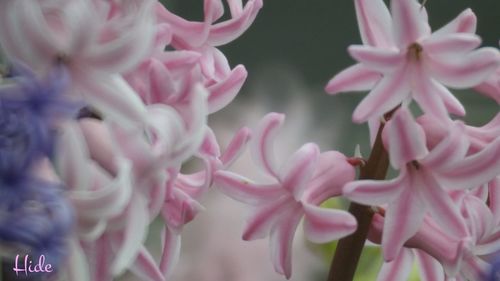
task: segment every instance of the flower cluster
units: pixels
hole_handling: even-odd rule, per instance
[[[378,280],[405,280],[415,256],[419,262],[422,276],[428,280],[480,280],[490,273],[489,259],[500,252],[500,114],[482,127],[470,126],[450,115],[465,116],[465,109],[450,89],[472,88],[500,102],[500,53],[495,47],[478,48],[482,40],[475,34],[476,17],[469,9],[440,29],[431,33],[426,9],[415,0],[391,0],[389,10],[382,0],[354,0],[363,44],[349,47],[349,54],[359,62],[336,75],[326,86],[326,92],[370,91],[354,111],[353,122],[369,123],[374,150],[379,145],[399,175],[389,180],[355,179],[357,166],[372,165],[359,157],[350,158],[336,151],[321,152],[315,143],[306,143],[279,165],[275,162],[273,145],[285,116],[274,112],[264,116],[254,130],[245,127],[236,132],[228,146],[222,149],[207,119],[233,101],[248,75],[243,65],[232,67],[218,47],[233,41],[249,28],[263,5],[263,0],[204,0],[202,21],[189,21],[171,12],[157,0],[1,0],[0,5],[0,47],[7,57],[10,73],[0,81],[0,248],[8,259],[22,250],[34,255],[45,255],[57,270],[58,279],[74,281],[110,281],[129,271],[141,280],[164,281],[170,278],[179,259],[183,227],[205,209],[199,200],[212,188],[255,208],[242,234],[244,241],[269,237],[271,258],[275,271],[289,279],[292,273],[292,244],[298,224],[304,219],[303,231],[310,242],[323,243],[349,236],[358,229],[358,218],[345,211],[323,207],[325,200],[343,196],[355,202],[371,206],[374,212],[368,239],[381,245],[385,261]],[[259,183],[229,170],[248,144],[256,166],[269,178]],[[151,222],[162,221],[160,258],[155,258],[145,244]],[[197,172],[187,173],[185,167],[195,158],[203,164]],[[410,109],[413,100],[423,113],[417,117]]]
[[[359,63],[337,74],[327,85],[326,90],[333,94],[343,91],[371,90],[354,111],[353,118],[355,122],[369,122],[372,129],[372,139],[382,119],[384,126],[381,136],[392,166],[400,174],[392,180],[361,180],[348,183],[343,189],[345,197],[362,204],[377,206],[378,211],[375,216],[370,234],[371,240],[382,245],[385,262],[378,280],[405,280],[411,268],[412,250],[418,256],[424,280],[445,280],[445,276],[457,280],[481,280],[488,273],[488,259],[499,251],[498,242],[500,227],[498,220],[498,184],[500,177],[500,138],[499,115],[482,127],[467,126],[463,121],[452,119],[449,114],[465,116],[465,109],[448,88],[460,89],[473,87],[496,100],[499,93],[497,85],[500,55],[497,49],[488,47],[477,49],[481,41],[475,34],[476,19],[472,11],[466,10],[448,24],[432,33],[427,21],[427,11],[418,2],[407,0],[391,0],[390,12],[382,1],[355,0],[356,9],[363,45],[349,47],[350,54]],[[408,107],[414,100],[424,114],[415,118]],[[392,109],[396,111],[389,121],[381,117]]]

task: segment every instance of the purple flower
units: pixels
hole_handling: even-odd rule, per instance
[[[26,253],[32,256],[39,256],[43,254],[46,258],[47,263],[50,263],[55,269],[60,264],[66,253],[66,238],[70,232],[73,221],[73,211],[71,207],[65,199],[61,185],[27,176],[13,185],[0,184],[0,245],[14,250],[16,254]]]
[[[11,76],[0,89],[0,180],[10,182],[19,179],[36,159],[43,155],[52,156],[53,151],[55,131],[54,126],[56,121],[62,117],[73,115],[76,111],[77,107],[62,96],[68,82],[68,76],[62,66],[57,65],[49,75],[43,80],[35,76],[32,71],[20,64],[16,64],[11,71]]]
[[[487,278],[486,281],[499,281],[500,279],[500,255],[499,255],[495,258],[494,258],[491,264],[491,269]]]

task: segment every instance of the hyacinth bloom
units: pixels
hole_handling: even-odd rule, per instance
[[[475,30],[475,15],[468,9],[447,25],[432,33],[428,24],[426,10],[417,1],[403,0],[391,0],[391,15],[382,0],[355,0],[359,27],[364,45],[349,46],[349,54],[360,63],[343,71],[333,78],[325,88],[331,94],[351,90],[371,90],[354,111],[352,121],[360,123],[374,118],[378,118],[404,101],[411,99],[415,100],[423,111],[445,120],[449,113],[464,115],[466,110],[445,86],[455,88],[468,88],[480,84],[499,67],[500,60],[499,51],[491,47],[474,50],[481,42],[479,37],[473,34]]]
[[[274,138],[284,119],[283,115],[271,113],[263,118],[259,124],[252,143],[253,153],[256,161],[266,174],[275,179],[272,183],[264,184],[253,183],[248,179],[228,171],[220,171],[216,173],[215,184],[227,195],[239,201],[255,206],[255,212],[249,220],[243,234],[243,240],[252,240],[270,236],[271,256],[275,270],[287,278],[291,277],[291,248],[294,235],[301,218],[305,217],[304,231],[309,240],[318,243],[322,243],[337,239],[353,232],[356,228],[356,221],[351,215],[344,211],[321,208],[319,204],[331,197],[340,195],[342,186],[354,178],[354,169],[343,155],[337,152],[327,152],[320,154],[318,147],[311,143],[304,145],[298,150],[278,169],[274,161],[273,148]]]
[[[131,0],[118,2],[77,0],[41,1],[13,1],[9,0],[0,2],[0,43],[9,57],[23,61],[39,73],[43,73],[57,61],[65,65],[71,78],[71,91],[74,95],[84,97],[85,101],[109,117],[117,120],[133,122],[142,122],[145,109],[137,96],[120,74],[130,69],[142,61],[150,51],[154,34],[152,6],[154,1],[139,1]]]
[[[3,254],[12,259],[18,254],[25,253],[31,255],[45,255],[47,262],[52,263],[56,270],[67,255],[68,237],[72,229],[73,221],[73,212],[72,207],[65,197],[64,188],[53,174],[48,159],[52,155],[57,122],[75,112],[76,107],[62,96],[67,82],[67,76],[63,68],[56,67],[46,79],[42,79],[21,64],[16,64],[0,89],[0,210],[0,242]]]
[[[450,233],[459,237],[467,236],[466,226],[458,208],[447,193],[447,189],[468,188],[474,188],[495,178],[500,169],[500,164],[496,160],[500,152],[500,141],[496,140],[478,153],[465,157],[469,144],[466,139],[462,138],[463,126],[453,126],[447,136],[428,152],[425,142],[425,134],[423,129],[417,125],[407,108],[403,107],[399,109],[391,120],[387,124],[383,132],[383,138],[389,152],[391,164],[401,172],[396,179],[385,181],[364,180],[348,183],[344,189],[344,195],[352,200],[365,204],[388,204],[382,242],[384,257],[388,262],[396,258],[403,244],[417,232],[426,213],[430,214],[436,221],[445,226]]]

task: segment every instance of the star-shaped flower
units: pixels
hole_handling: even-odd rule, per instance
[[[462,105],[445,86],[456,88],[468,88],[479,84],[497,69],[500,63],[500,56],[495,48],[484,48],[474,50],[481,42],[480,38],[473,34],[475,27],[475,18],[470,10],[466,10],[453,21],[433,33],[428,25],[426,10],[415,0],[391,0],[392,17],[382,0],[356,0],[356,9],[362,38],[364,45],[354,45],[349,47],[349,53],[360,63],[341,72],[330,81],[325,90],[332,94],[347,90],[363,90],[372,89],[356,108],[353,114],[353,121],[361,123],[373,118],[378,118],[404,101],[414,99],[424,111],[442,119],[448,119],[448,112],[458,115],[464,115],[465,111]]]
[[[318,147],[312,143],[305,144],[298,150],[278,169],[274,161],[272,142],[277,131],[284,119],[283,115],[272,113],[265,116],[259,124],[252,147],[255,160],[263,171],[273,179],[272,183],[262,184],[256,184],[245,178],[232,172],[224,171],[217,172],[215,176],[215,184],[227,195],[239,201],[255,206],[255,212],[249,220],[243,234],[243,240],[252,240],[270,236],[271,254],[274,267],[277,272],[291,278],[291,249],[294,235],[301,218],[305,217],[304,230],[309,240],[318,243],[323,243],[343,237],[353,232],[356,228],[356,221],[353,216],[344,211],[321,208],[319,204],[331,197],[340,195],[342,186],[346,183],[354,179],[355,171],[342,154],[332,151],[320,154]]]

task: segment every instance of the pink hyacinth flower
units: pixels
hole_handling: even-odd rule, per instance
[[[500,61],[499,51],[491,47],[474,50],[481,42],[479,37],[473,34],[475,27],[475,15],[467,9],[454,20],[432,34],[428,24],[426,10],[415,0],[391,0],[392,17],[382,0],[357,0],[355,4],[362,38],[364,45],[349,46],[349,53],[360,63],[345,70],[332,79],[326,87],[327,92],[332,94],[348,90],[363,90],[372,89],[368,95],[358,106],[353,114],[353,121],[360,123],[373,118],[378,118],[404,101],[414,99],[424,111],[437,117],[446,119],[448,112],[458,115],[464,115],[465,111],[462,105],[445,86],[456,88],[468,88],[479,84],[498,68]]]
[[[321,208],[319,204],[328,198],[340,195],[342,186],[346,183],[354,179],[355,174],[354,169],[346,160],[345,156],[337,152],[327,152],[320,154],[318,147],[314,144],[310,143],[304,145],[298,150],[278,169],[274,161],[272,144],[277,131],[284,119],[283,115],[272,113],[265,116],[259,124],[252,145],[255,160],[261,169],[274,180],[270,183],[264,184],[257,184],[237,174],[226,171],[218,171],[215,176],[215,184],[227,195],[239,201],[255,206],[255,212],[250,218],[243,234],[243,240],[252,240],[270,236],[271,256],[275,270],[287,278],[291,277],[291,248],[294,235],[301,218],[305,217],[304,230],[308,239],[314,242],[322,243],[343,237],[353,232],[356,228],[356,221],[353,216],[344,211]]]
[[[76,0],[36,1],[22,1],[9,0],[0,2],[0,44],[7,55],[22,61],[39,72],[47,71],[54,63],[64,63],[71,77],[71,92],[77,97],[83,97],[86,102],[100,111],[106,117],[126,123],[142,123],[145,112],[144,106],[136,94],[121,75],[141,62],[151,51],[154,35],[154,15],[153,10],[154,0],[145,1],[129,0],[119,2]]]
[[[403,244],[418,231],[426,213],[429,214],[452,234],[461,237],[467,235],[467,229],[458,208],[446,191],[450,189],[467,188],[474,188],[495,178],[500,171],[500,164],[497,160],[500,155],[500,138],[479,152],[472,155],[466,156],[469,145],[467,139],[463,137],[463,126],[453,126],[448,134],[429,152],[425,144],[425,135],[423,130],[414,120],[407,108],[401,107],[387,124],[383,132],[383,138],[389,153],[391,164],[401,172],[397,178],[384,181],[364,180],[348,183],[344,189],[345,196],[356,202],[369,205],[375,205],[388,204],[382,240],[383,253],[386,260],[390,261],[396,258]]]

